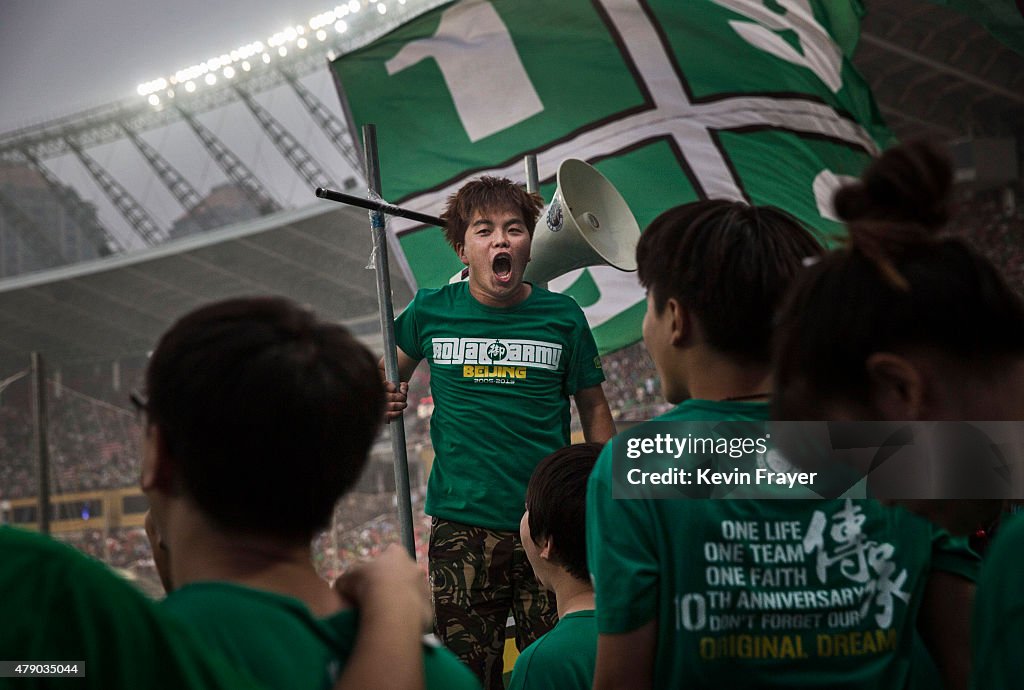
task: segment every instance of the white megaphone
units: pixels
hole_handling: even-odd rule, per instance
[[[556,178],[557,186],[551,202],[541,214],[535,226],[531,247],[531,260],[525,269],[524,280],[544,286],[551,280],[576,269],[594,265],[606,264],[623,271],[636,271],[635,251],[640,235],[640,228],[623,197],[603,175],[587,163],[577,159],[567,159],[559,165]],[[448,281],[454,283],[468,278],[468,269],[463,269]]]
[[[531,248],[531,260],[525,271],[524,280],[541,285],[572,270],[594,265],[606,264],[623,271],[637,270],[635,253],[640,234],[640,228],[623,197],[603,175],[590,165],[578,159],[567,159],[560,164],[557,173],[557,186],[551,202],[541,215],[535,227]]]

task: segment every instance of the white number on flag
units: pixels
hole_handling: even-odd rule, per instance
[[[386,63],[388,74],[393,75],[427,58],[435,58],[450,93],[463,126],[472,143],[518,123],[543,110],[543,105],[527,74],[507,28],[489,1],[465,0],[444,12],[433,37],[411,41]]]
[[[815,178],[812,184],[812,189],[819,214],[824,218],[839,222],[840,220],[834,208],[833,199],[835,192],[841,187],[858,181],[856,177],[845,175],[839,175],[827,169],[820,172]]]
[[[769,10],[761,0],[713,0],[719,5],[748,17],[756,22],[729,21],[730,26],[745,40],[753,46],[789,62],[812,70],[834,94],[842,88],[842,56],[840,50],[823,26],[815,19],[808,0],[777,0],[778,4],[786,10],[782,15]],[[775,32],[791,30],[797,35],[802,52],[799,52]]]

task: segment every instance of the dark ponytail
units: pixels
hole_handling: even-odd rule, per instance
[[[888,150],[866,170],[860,181],[839,190],[834,201],[837,212],[849,227],[849,246],[832,253],[799,277],[779,316],[776,335],[776,412],[779,418],[801,419],[823,401],[839,399],[868,402],[867,360],[875,352],[921,347],[937,350],[968,363],[984,364],[1002,356],[1024,354],[1024,307],[990,263],[959,240],[939,236],[951,215],[952,170],[948,159],[929,142],[913,142]]]

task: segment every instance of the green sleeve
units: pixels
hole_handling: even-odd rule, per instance
[[[588,562],[595,590],[598,633],[623,633],[636,629],[656,618],[659,571],[658,547],[652,541],[653,526],[651,517],[652,501],[619,499],[612,498],[612,456],[614,439],[604,447],[588,483],[586,517]]]
[[[972,651],[971,686],[977,690],[989,690],[1019,687],[1024,676],[1024,655],[1021,650],[1024,645],[1024,591],[1021,587],[1024,573],[1024,517],[1014,515],[1001,527],[987,553],[979,580],[972,619],[971,642]]]
[[[256,682],[235,671],[218,655],[204,648],[190,632],[163,615],[156,605],[102,564],[46,537],[0,527],[0,551],[4,556],[0,569],[0,598],[4,603],[3,624],[0,628],[0,646],[6,658],[43,661],[79,661],[85,663],[85,678],[67,681],[67,687],[102,690],[111,688],[188,689],[192,688],[240,690],[259,687]]]
[[[426,686],[427,690],[480,690],[480,683],[470,669],[458,660],[453,653],[442,647],[427,646],[424,651],[425,673]]]
[[[961,576],[973,582],[978,580],[981,566],[981,556],[970,547],[967,537],[955,536],[940,528],[932,527],[932,569]]]
[[[422,359],[424,355],[421,350],[421,342],[418,318],[421,291],[419,291],[411,302],[395,320],[394,327],[396,345],[409,357],[418,361]]]
[[[582,641],[586,644],[587,638],[574,637],[570,639],[563,637],[559,642],[551,644],[550,632],[536,640],[524,650],[517,659],[512,674],[508,690],[582,690],[591,688],[593,681],[593,658],[590,659],[590,668],[585,670],[580,667],[582,656],[576,646]],[[591,646],[596,643],[590,639]]]
[[[530,675],[530,665],[532,661],[534,648],[534,644],[530,644],[516,659],[509,684],[507,690],[537,690],[532,683],[534,676]]]
[[[584,315],[577,305],[573,302],[573,307],[577,315],[576,334],[573,340],[573,349],[566,384],[565,394],[572,396],[579,390],[601,384],[605,379],[601,361],[594,337]]]

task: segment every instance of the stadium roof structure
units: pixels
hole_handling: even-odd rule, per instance
[[[924,0],[867,0],[864,4],[867,11],[861,26],[861,36],[853,61],[868,81],[880,109],[894,133],[902,139],[918,136],[945,140],[978,136],[1005,136],[1019,133],[1024,122],[1024,55],[1014,52],[974,19],[935,2]]]
[[[380,345],[373,271],[364,270],[371,252],[365,212],[322,201],[296,209],[280,210],[256,220],[123,255],[0,282],[0,374],[24,368],[29,351],[40,351],[52,364],[107,361],[120,356],[144,354],[174,318],[204,301],[240,294],[280,292],[314,307],[321,314],[344,322],[377,351]],[[925,136],[939,140],[975,137],[1020,137],[1024,120],[1024,57],[1006,47],[974,20],[936,2],[924,0],[865,0],[866,13],[854,62],[869,83],[881,111],[897,137]],[[141,133],[226,107],[243,97],[237,89],[218,82],[217,88],[201,89],[187,102],[191,115],[178,108],[150,109],[143,99],[115,103],[37,126],[0,134],[0,159],[24,163],[27,149],[43,161],[66,152],[71,139],[86,147],[122,140],[128,131]],[[287,85],[305,98],[306,106],[330,124],[326,106],[313,101],[297,83],[298,77],[323,70],[324,55],[311,49],[305,55],[297,51],[245,82],[248,92],[258,93]],[[328,127],[346,160],[357,157],[350,134]],[[396,308],[405,304],[411,294],[401,275],[392,271]],[[335,49],[352,48],[358,40],[350,34]],[[425,0],[415,3],[417,11],[438,4],[437,0]],[[397,8],[387,21],[399,20]]]
[[[234,296],[258,294],[282,294],[311,307],[321,316],[343,322],[375,352],[383,351],[379,323],[375,272],[367,268],[372,250],[367,211],[323,201],[299,210],[285,211],[127,255],[113,256],[82,264],[10,278],[0,284],[0,375],[27,368],[30,351],[39,351],[49,366],[105,361],[148,353],[173,320],[202,303]],[[412,296],[403,276],[393,271],[391,278],[396,309],[402,308]]]

